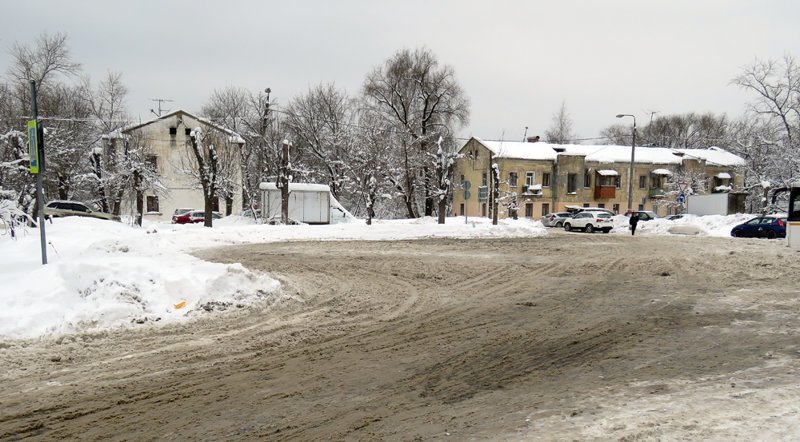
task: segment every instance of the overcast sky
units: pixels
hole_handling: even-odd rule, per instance
[[[72,55],[95,81],[108,70],[121,72],[130,91],[127,106],[135,117],[149,120],[154,97],[175,100],[164,107],[197,112],[213,90],[235,85],[255,92],[270,86],[273,98],[283,103],[321,82],[334,82],[353,96],[359,93],[365,74],[401,48],[429,47],[443,63],[451,65],[471,102],[471,122],[460,134],[491,139],[521,139],[528,125],[528,135],[543,134],[564,101],[578,136],[595,138],[604,127],[621,121],[614,118],[617,113],[634,113],[642,126],[654,113],[712,112],[740,116],[751,97],[729,82],[754,59],[778,58],[788,53],[800,57],[800,2],[795,0],[668,0],[431,1],[235,1],[178,1],[156,0],[102,1],[32,1],[0,0],[0,68],[9,65],[8,48],[13,42],[30,43],[41,33],[66,32]]]

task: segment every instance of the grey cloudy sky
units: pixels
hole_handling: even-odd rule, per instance
[[[321,82],[333,82],[356,96],[366,73],[401,48],[429,47],[443,63],[452,65],[471,102],[471,122],[460,134],[491,139],[521,139],[527,125],[529,135],[543,134],[564,101],[580,137],[595,137],[603,127],[622,121],[614,118],[617,113],[635,113],[641,126],[653,113],[712,112],[740,116],[750,96],[729,83],[754,58],[778,58],[788,53],[800,57],[800,2],[793,0],[667,0],[434,1],[197,1],[138,0],[120,1],[32,1],[0,0],[0,68],[10,64],[6,49],[14,42],[32,42],[41,32],[66,32],[74,59],[82,63],[84,71],[97,81],[109,70],[121,72],[130,92],[127,106],[134,116],[149,120],[152,97],[173,99],[168,107],[197,111],[214,89],[237,85],[255,92],[269,86],[281,103]]]

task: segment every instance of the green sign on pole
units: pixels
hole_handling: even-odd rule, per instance
[[[39,161],[38,148],[39,144],[38,135],[38,124],[37,120],[30,120],[27,124],[29,140],[29,159],[30,163],[29,172],[32,174],[39,174]]]

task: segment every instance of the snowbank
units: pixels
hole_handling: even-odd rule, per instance
[[[707,236],[730,237],[730,233],[733,227],[757,216],[749,214],[737,214],[733,215],[709,215],[705,216],[687,215],[679,219],[670,221],[663,218],[637,223],[636,235],[656,235],[687,234],[683,232],[695,231],[700,235]],[[614,228],[611,233],[620,233],[629,232],[629,218],[623,215],[614,216]],[[675,229],[675,227],[683,227],[683,229]]]
[[[449,218],[446,225],[438,225],[433,218],[376,222],[367,227],[363,220],[324,226],[280,226],[256,225],[251,218],[233,216],[215,221],[215,227],[210,229],[197,225],[147,224],[142,228],[101,220],[74,217],[57,219],[47,225],[48,265],[42,267],[38,231],[30,229],[21,231],[17,240],[11,240],[10,235],[0,236],[0,278],[3,282],[0,301],[4,308],[0,313],[0,338],[26,338],[52,333],[95,331],[144,322],[158,321],[162,323],[186,320],[222,305],[246,306],[266,299],[279,300],[281,295],[279,283],[268,276],[252,272],[238,264],[208,263],[190,255],[191,250],[224,245],[297,240],[393,240],[442,237],[505,237],[546,235],[546,230],[540,223],[527,220],[507,220],[494,227],[487,219],[474,219],[465,225],[462,218]]]

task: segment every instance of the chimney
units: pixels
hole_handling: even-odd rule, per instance
[[[533,143],[539,142],[540,138],[539,136],[532,136],[534,137],[528,137],[526,142]]]

